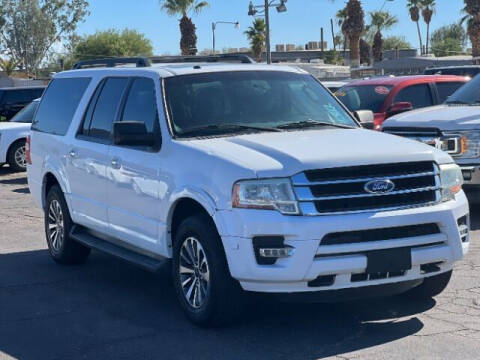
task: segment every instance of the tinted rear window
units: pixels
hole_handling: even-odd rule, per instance
[[[370,110],[375,113],[379,112],[385,100],[392,89],[392,86],[388,85],[363,85],[359,86],[345,86],[338,90],[335,94],[338,98],[350,111],[365,110]]]
[[[6,104],[25,103],[29,102],[41,96],[43,92],[44,88],[31,88],[33,89],[10,90],[4,92],[4,96],[2,102]]]
[[[26,123],[31,123],[36,109],[37,109],[39,102],[40,101],[34,101],[32,102],[26,106],[19,112],[10,120],[11,122]]]
[[[444,103],[443,102],[459,88],[465,83],[461,82],[440,82],[436,84],[440,102]]]
[[[40,104],[31,129],[58,135],[65,135],[70,125],[73,116],[84,93],[91,79],[82,77],[83,78],[72,78],[54,79],[46,91]]]

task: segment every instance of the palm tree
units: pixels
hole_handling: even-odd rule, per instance
[[[429,52],[429,29],[431,20],[435,9],[435,4],[436,6],[435,0],[421,0],[422,8],[422,16],[427,26],[426,45],[426,54],[430,53]]]
[[[382,31],[390,29],[393,26],[398,23],[398,18],[387,11],[376,11],[370,12],[371,22],[371,27],[376,31],[375,34],[372,48],[375,61],[381,61],[382,59],[383,46]]]
[[[364,32],[365,28],[364,17],[364,13],[361,4],[359,0],[349,0],[346,7],[347,16],[345,20],[342,25],[342,32],[345,33],[349,41],[350,53],[350,58],[352,66],[357,67],[360,65],[360,55],[359,42],[361,37]]]
[[[7,59],[9,60],[1,59],[0,57],[0,69],[8,76],[10,76],[16,68],[17,64],[13,58]]]
[[[472,44],[472,56],[476,57],[480,56],[480,0],[464,0],[465,6],[463,10],[466,14],[461,21],[462,23],[467,22],[467,29],[470,40]]]
[[[264,18],[256,18],[253,22],[252,26],[249,27],[244,33],[250,41],[251,47],[252,52],[255,59],[259,62],[262,60],[262,53],[265,49],[266,27]]]
[[[206,1],[194,0],[160,0],[163,10],[167,12],[167,14],[173,16],[178,15],[182,15],[179,26],[180,26],[181,35],[180,46],[182,55],[196,55],[197,51],[196,45],[197,39],[196,32],[196,28],[191,19],[187,15],[191,12],[198,13],[210,4]]]
[[[343,24],[345,21],[347,17],[347,11],[346,6],[345,8],[338,10],[335,16],[336,16],[336,23],[342,30],[343,39],[342,37],[343,47],[344,53],[346,52],[347,42],[347,37],[344,31],[343,30]]]
[[[407,2],[407,6],[410,13],[411,20],[416,23],[419,40],[420,50],[420,54],[423,54],[423,46],[422,39],[419,22],[420,18],[420,11],[422,6],[421,4],[421,0],[408,0]]]

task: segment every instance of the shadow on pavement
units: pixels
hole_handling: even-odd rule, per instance
[[[409,302],[397,297],[332,304],[294,304],[263,300],[249,305],[239,321],[232,326],[220,329],[201,329],[190,324],[183,316],[176,302],[167,267],[158,274],[148,273],[108,256],[94,252],[84,266],[63,266],[53,263],[45,250],[0,255],[0,352],[19,359],[90,359],[212,359],[216,358],[227,359],[313,359],[340,354],[394,341],[416,333],[424,326],[417,317],[397,319],[426,311],[435,305],[435,301]]]

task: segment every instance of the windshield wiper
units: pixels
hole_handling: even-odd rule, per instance
[[[320,126],[329,126],[348,129],[354,128],[354,127],[346,125],[327,122],[314,120],[312,119],[306,119],[308,120],[303,120],[301,121],[283,124],[276,127],[278,129],[283,129],[302,128],[306,128]]]
[[[186,131],[181,133],[180,136],[191,136],[212,135],[224,132],[227,133],[236,132],[244,130],[264,131],[271,132],[279,132],[282,130],[275,128],[265,127],[250,125],[236,124],[232,124],[224,123],[222,124],[215,124],[191,128]]]

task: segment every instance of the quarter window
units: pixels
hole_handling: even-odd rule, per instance
[[[37,111],[33,122],[32,129],[57,135],[65,135],[71,123],[73,117],[80,101],[84,93],[90,82],[90,78],[82,77],[77,78],[67,78],[53,79],[44,95]]]
[[[465,83],[462,82],[440,82],[436,84],[439,97],[439,101],[442,103],[459,88]]]
[[[395,98],[394,103],[399,102],[410,102],[414,108],[421,108],[431,106],[433,105],[432,94],[431,96],[430,86],[427,84],[421,84],[409,86],[403,89],[397,94]]]

